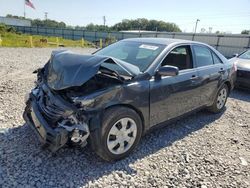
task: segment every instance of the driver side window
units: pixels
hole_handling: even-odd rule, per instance
[[[193,66],[191,52],[190,46],[186,45],[185,46],[181,46],[177,47],[170,52],[163,61],[161,65],[162,66],[168,65],[175,66],[179,68],[179,70],[181,70],[193,68]]]

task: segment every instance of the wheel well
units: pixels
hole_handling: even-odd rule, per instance
[[[232,88],[231,83],[228,81],[227,81],[224,83],[228,86],[229,92],[229,94]]]
[[[128,104],[116,104],[118,105],[113,105],[106,108],[104,109],[106,110],[116,107],[124,107],[129,108],[135,111],[139,116],[141,120],[142,124],[142,128],[143,128],[142,132],[144,132],[145,128],[145,123],[144,118],[142,112],[133,106]]]

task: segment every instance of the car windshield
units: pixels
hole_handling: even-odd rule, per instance
[[[131,41],[120,41],[109,46],[96,52],[95,54],[97,55],[101,55],[113,57],[121,60],[136,66],[140,69],[141,72],[144,72],[156,58],[163,50],[166,46],[165,45],[148,43],[139,42]],[[112,65],[112,69],[120,73],[125,72],[123,71],[122,71],[120,67]],[[108,68],[111,68],[110,65],[104,65]]]
[[[246,59],[250,59],[250,50],[249,50],[245,52],[240,55],[239,58]]]

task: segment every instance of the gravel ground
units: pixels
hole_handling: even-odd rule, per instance
[[[148,134],[144,137],[135,152],[127,158],[115,163],[108,163],[103,161],[92,152],[90,148],[63,148],[54,155],[47,151],[41,149],[35,136],[28,126],[23,123],[22,114],[24,107],[24,94],[33,87],[35,76],[31,74],[34,69],[42,66],[50,56],[52,49],[0,48],[0,174],[0,187],[108,187],[152,187],[227,187],[250,187],[250,92],[234,90],[228,100],[227,107],[223,113],[214,115],[204,111],[192,115],[187,118]],[[71,49],[78,52],[85,53],[93,52],[93,49]]]

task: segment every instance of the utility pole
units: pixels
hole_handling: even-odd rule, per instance
[[[209,33],[212,33],[212,29],[214,28],[210,27],[209,28]]]
[[[25,0],[24,1],[24,19],[26,16],[26,7]]]
[[[194,33],[196,33],[198,22],[201,20],[197,19],[196,22],[195,26],[195,30]]]
[[[105,28],[106,22],[106,18],[107,17],[103,16],[103,22],[105,24],[103,24]]]
[[[49,19],[48,18],[48,12],[44,12],[45,16],[45,20]]]

